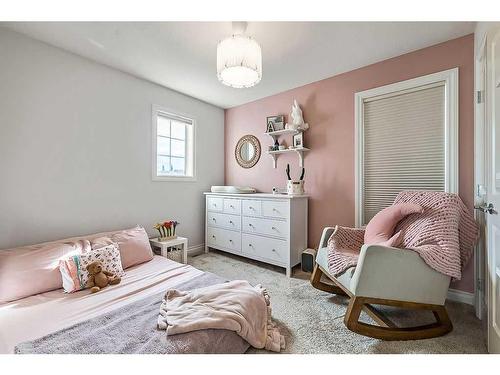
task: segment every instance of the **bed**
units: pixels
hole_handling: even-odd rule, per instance
[[[208,330],[167,337],[164,331],[157,330],[155,317],[163,294],[168,288],[190,289],[223,281],[219,277],[199,270],[191,266],[178,263],[161,256],[155,256],[150,261],[127,269],[120,284],[108,287],[98,293],[92,294],[87,290],[65,295],[62,289],[42,293],[11,302],[0,304],[0,353],[244,353],[249,347],[248,343],[234,332],[223,330]],[[123,312],[127,312],[127,319],[123,320]]]

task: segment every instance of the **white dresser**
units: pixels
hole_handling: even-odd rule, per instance
[[[296,196],[265,194],[266,193],[244,194],[206,193],[206,213],[205,252],[212,248],[228,252],[285,268],[287,276],[291,276],[291,268],[300,263],[300,255],[307,247],[307,229],[308,199],[307,195]]]

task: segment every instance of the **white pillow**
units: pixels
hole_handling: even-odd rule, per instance
[[[104,270],[111,272],[117,276],[121,276],[125,275],[121,262],[120,252],[117,243],[112,243],[112,244],[80,254],[74,255],[64,260],[60,260],[59,267],[63,282],[63,287],[66,293],[72,293],[84,289],[89,278],[89,274],[86,267],[93,262],[100,261]]]

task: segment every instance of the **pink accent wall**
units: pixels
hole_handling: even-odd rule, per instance
[[[273,169],[271,157],[266,154],[267,146],[272,144],[271,138],[264,134],[266,127],[266,116],[285,114],[287,119],[294,97],[303,109],[305,121],[310,124],[309,130],[304,133],[304,145],[312,149],[305,155],[305,190],[310,195],[309,206],[309,247],[317,247],[323,227],[338,225],[354,226],[354,93],[456,67],[459,67],[459,155],[459,190],[461,198],[472,210],[473,202],[474,131],[473,108],[473,71],[474,35],[466,36],[393,58],[233,108],[225,110],[225,184],[251,186],[265,192],[270,192],[273,186],[284,187],[286,183],[285,166],[290,163],[293,175],[299,176],[298,156],[294,155],[279,155],[277,169]],[[239,137],[251,133],[259,138],[263,151],[259,162],[252,169],[244,169],[238,166],[234,157],[234,150]],[[452,287],[473,293],[473,260],[467,267],[461,281],[455,283]],[[289,145],[292,139],[287,139]]]

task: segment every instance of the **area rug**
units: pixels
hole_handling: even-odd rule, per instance
[[[274,318],[286,340],[286,353],[324,353],[341,354],[394,353],[399,354],[424,353],[486,353],[486,338],[481,326],[481,321],[475,317],[473,306],[449,301],[446,306],[454,327],[451,333],[438,338],[414,341],[383,341],[362,336],[349,331],[344,325],[343,320],[347,305],[347,299],[314,289],[310,284],[308,278],[310,274],[295,270],[293,278],[286,278],[283,269],[213,250],[207,254],[203,254],[189,258],[189,263],[200,270],[212,272],[229,280],[245,279],[254,284],[262,284],[268,291],[271,297]],[[413,325],[432,320],[432,315],[426,316],[406,310],[396,310],[388,308],[382,310],[394,321],[402,325],[409,322]],[[265,353],[265,351],[250,349],[249,353]],[[370,322],[369,318],[365,316],[363,320]]]

